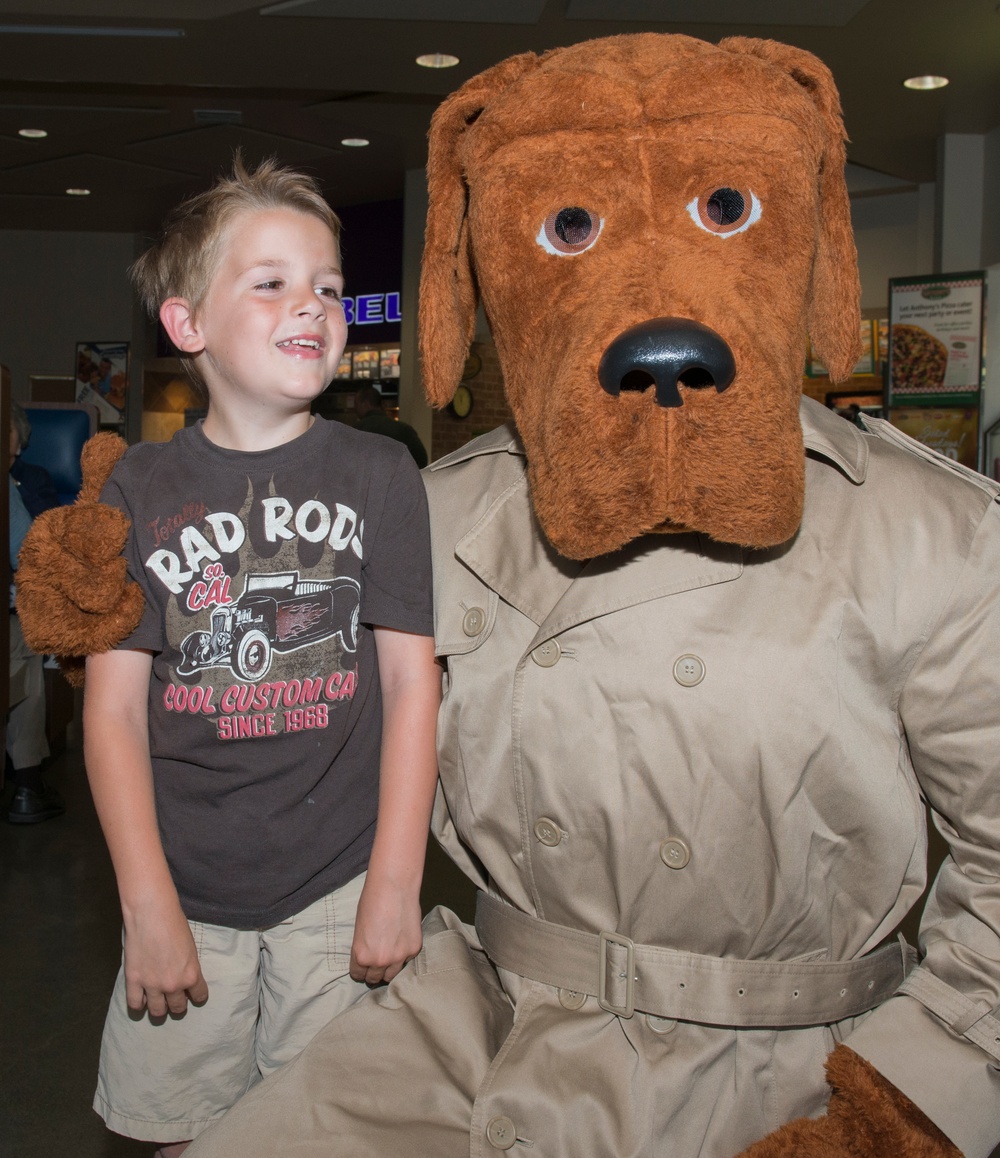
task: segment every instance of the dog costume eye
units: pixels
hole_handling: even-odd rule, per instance
[[[535,242],[549,253],[560,256],[573,256],[584,252],[596,242],[603,228],[604,220],[581,207],[565,207],[551,214],[544,221]]]
[[[690,202],[686,208],[694,223],[706,231],[721,236],[728,236],[745,231],[761,217],[762,208],[759,200],[751,190],[728,187],[718,187]]]

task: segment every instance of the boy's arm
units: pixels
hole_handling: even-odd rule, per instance
[[[189,999],[200,1005],[209,995],[195,946],[166,862],[157,825],[149,750],[147,703],[151,664],[149,652],[122,649],[91,656],[87,661],[84,725],[85,760],[91,791],[116,873],[125,930],[125,970],[127,1005],[134,1010],[147,1009],[152,1017],[184,1013]]]
[[[421,948],[421,936],[419,895],[437,774],[436,745],[436,722],[441,690],[441,671],[435,659],[433,637],[374,627],[383,703],[383,712],[378,819],[367,879],[359,902],[350,968],[352,978],[372,984],[390,981]]]

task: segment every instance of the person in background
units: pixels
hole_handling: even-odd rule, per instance
[[[55,818],[65,811],[57,792],[45,783],[42,777],[42,763],[50,755],[45,730],[46,712],[43,659],[29,648],[24,640],[12,599],[9,620],[10,649],[10,697],[12,701],[6,720],[6,750],[7,774],[15,790],[8,804],[7,819],[11,824],[33,824]],[[11,571],[16,570],[22,541],[32,521],[14,479],[9,477],[9,545]]]
[[[382,395],[373,385],[365,384],[359,388],[355,396],[355,410],[359,419],[356,428],[363,431],[387,436],[405,443],[420,470],[428,464],[428,454],[419,436],[414,428],[405,422],[395,420],[385,412]]]
[[[58,493],[52,477],[44,467],[24,462],[20,455],[27,445],[31,434],[30,422],[23,408],[13,400],[10,405],[10,474],[18,488],[21,500],[32,520],[44,511],[59,505]]]

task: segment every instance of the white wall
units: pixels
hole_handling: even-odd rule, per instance
[[[985,335],[985,370],[982,417],[984,431],[1000,417],[1000,345],[1000,263],[987,267],[987,317]]]
[[[12,396],[21,401],[27,400],[30,374],[65,375],[73,374],[76,342],[90,340],[105,341],[132,340],[133,310],[127,270],[133,259],[133,234],[18,231],[0,231],[0,361],[11,370]]]
[[[1000,262],[1000,215],[996,211],[993,194],[1000,185],[1000,126],[984,136],[984,175],[985,207],[983,215],[983,240],[981,261],[990,268]]]
[[[862,307],[886,309],[888,304],[888,279],[894,277],[917,276],[933,272],[934,250],[933,211],[934,188],[931,184],[912,191],[856,198],[851,203],[852,220],[857,248],[862,291]]]

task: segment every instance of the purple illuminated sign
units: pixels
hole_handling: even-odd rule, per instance
[[[400,292],[358,295],[355,299],[346,295],[343,300],[346,320],[349,325],[363,326],[367,325],[398,324],[402,319],[400,308]]]

